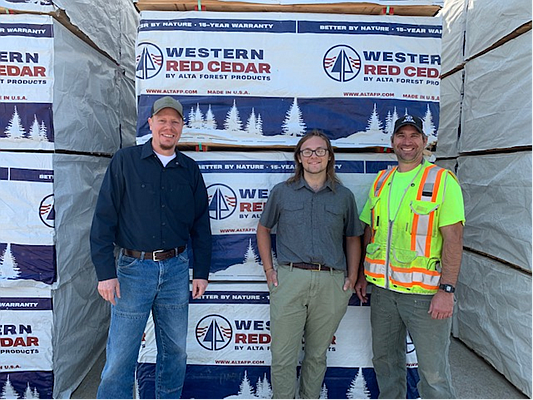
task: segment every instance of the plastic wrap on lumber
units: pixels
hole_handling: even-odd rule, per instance
[[[532,160],[531,151],[480,155],[464,156],[458,157],[458,170],[457,175],[462,187],[465,205],[466,223],[464,231],[464,246],[471,248],[515,265],[523,270],[531,272],[532,258],[532,216],[531,212],[532,192],[531,179],[532,173],[531,164]]]
[[[489,258],[468,251],[463,253],[463,260],[456,294],[457,302],[454,318],[453,334],[460,339],[499,371],[512,383],[530,398],[532,390],[531,385],[532,368],[531,349],[531,275],[515,270]]]
[[[436,151],[436,157],[456,157],[458,153],[459,127],[461,118],[461,112],[462,96],[461,92],[463,77],[463,71],[459,70],[453,74],[446,77],[441,80],[441,92],[440,115],[438,134],[438,139]]]
[[[462,131],[458,149],[461,153],[468,152],[526,146],[532,145],[532,123],[531,119],[532,97],[531,52],[532,48],[532,33],[530,31],[466,63],[465,70],[464,97],[462,120]]]
[[[469,0],[468,3],[467,13],[465,53],[465,58],[468,59],[490,47],[503,38],[510,34],[518,28],[532,20],[532,5],[531,1],[519,0],[499,1],[501,0]]]

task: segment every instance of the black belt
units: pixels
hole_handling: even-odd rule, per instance
[[[330,271],[334,270],[333,268],[317,263],[305,263],[301,262],[303,263],[292,263],[288,264],[292,267],[293,267],[306,270],[319,271]]]
[[[181,253],[185,250],[186,246],[180,246],[180,247],[167,250],[158,250],[151,252],[143,252],[135,250],[123,249],[123,254],[130,257],[146,259],[150,259],[154,261],[162,261],[170,258],[175,257]]]

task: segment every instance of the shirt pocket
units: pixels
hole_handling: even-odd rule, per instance
[[[332,204],[327,204],[325,205],[326,215],[329,223],[333,222],[335,227],[341,227],[343,226],[344,214],[342,207]]]
[[[416,235],[427,235],[430,221],[432,218],[431,236],[435,237],[437,235],[438,227],[438,214],[440,203],[428,201],[418,200],[413,200],[410,204],[411,214],[412,212],[411,224],[413,223],[415,215],[419,217],[417,218]],[[408,231],[412,232],[412,226],[408,226]]]
[[[153,183],[140,181],[133,181],[130,186],[126,191],[126,197],[125,201],[132,205],[133,208],[139,212],[144,212],[144,210],[152,210],[159,206],[159,196],[155,188],[156,187]]]
[[[393,248],[392,251],[392,256],[395,264],[400,266],[407,267],[411,266],[412,262],[416,259],[418,255],[416,251],[411,250],[407,249],[403,249]]]
[[[283,213],[282,217],[285,223],[291,226],[298,226],[302,224],[304,220],[305,216],[304,211],[304,203],[290,203],[283,206]]]
[[[185,184],[180,182],[166,182],[167,187],[166,190],[166,194],[163,198],[163,200],[169,208],[171,212],[177,214],[181,219],[193,221],[195,217],[195,208],[194,195],[192,189],[189,184]]]

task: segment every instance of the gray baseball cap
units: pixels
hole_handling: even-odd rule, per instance
[[[151,113],[152,117],[160,111],[165,108],[171,108],[177,111],[183,120],[183,107],[180,102],[176,100],[169,96],[165,96],[160,98],[153,103]]]

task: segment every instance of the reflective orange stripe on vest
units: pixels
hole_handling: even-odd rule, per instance
[[[421,255],[426,257],[430,257],[432,234],[434,226],[434,212],[424,215],[414,214],[411,233],[411,250],[416,251]],[[438,192],[442,175],[446,170],[433,165],[425,169],[416,198],[418,200],[435,202]],[[419,225],[426,232],[426,236],[416,235]]]

